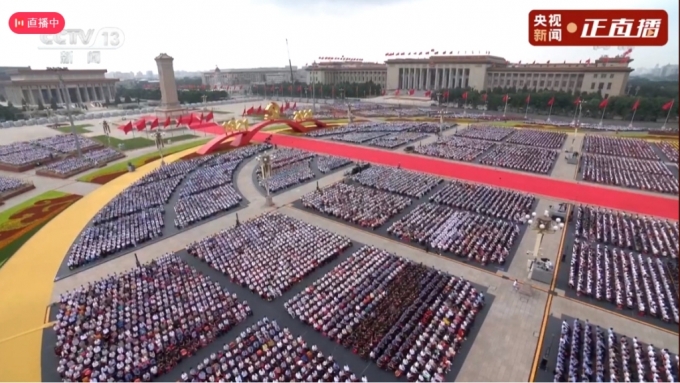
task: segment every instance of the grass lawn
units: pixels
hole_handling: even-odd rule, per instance
[[[109,146],[116,149],[120,148],[121,143],[123,145],[122,150],[126,151],[129,150],[133,150],[148,147],[155,145],[154,140],[143,137],[137,137],[126,139],[120,139],[113,137],[108,138],[105,134],[91,137],[92,139],[97,141],[106,146]]]
[[[221,115],[232,114],[231,112],[225,111],[213,111],[212,110],[213,114],[217,115]]]
[[[85,182],[90,182],[96,178],[115,173],[123,172],[127,172],[127,163],[130,162],[136,167],[140,167],[151,160],[158,157],[158,153],[156,151],[118,163],[105,167],[84,175],[78,179],[78,181]],[[202,145],[208,142],[211,138],[207,138],[186,143],[167,147],[163,151],[164,155],[170,155],[194,147]],[[188,136],[194,138],[197,136],[189,135],[183,135],[185,136],[168,137],[175,143],[177,138]]]
[[[27,241],[48,222],[54,217],[82,197],[81,196],[54,191],[49,191],[0,213],[0,267],[5,264],[10,257]]]
[[[75,125],[74,127],[77,134],[92,133],[90,132],[92,131],[85,128],[90,127],[93,125],[89,124],[83,124],[81,125]],[[72,133],[72,127],[69,125],[65,126],[61,126],[56,128],[59,132],[64,133]]]

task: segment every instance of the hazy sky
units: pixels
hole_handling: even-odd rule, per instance
[[[528,44],[527,19],[529,10],[542,8],[563,9],[665,9],[671,18],[669,41],[665,47],[637,48],[633,51],[633,67],[650,67],[656,64],[678,63],[678,0],[562,0],[549,2],[534,0],[515,1],[496,0],[474,1],[432,0],[199,0],[160,3],[155,1],[119,0],[102,2],[79,0],[51,1],[39,0],[4,1],[0,16],[7,21],[14,12],[59,11],[66,19],[66,28],[99,29],[106,27],[120,28],[125,34],[124,44],[118,50],[101,50],[100,64],[87,64],[87,51],[74,51],[72,68],[105,68],[111,71],[156,71],[154,57],[163,51],[175,57],[175,70],[211,70],[217,65],[221,68],[238,68],[284,66],[288,64],[285,39],[289,40],[292,63],[299,66],[312,62],[320,56],[340,56],[362,58],[366,61],[385,61],[385,52],[404,52],[434,49],[442,51],[487,51],[512,61],[577,61],[597,57],[606,51],[597,51],[592,48],[552,48],[534,47]],[[30,66],[35,68],[60,65],[60,50],[39,50],[40,38],[34,35],[15,35],[9,29],[6,21],[0,31],[0,66]],[[606,54],[612,55],[618,52],[611,48]]]

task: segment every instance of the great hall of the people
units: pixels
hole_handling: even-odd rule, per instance
[[[329,84],[341,82],[357,82],[372,81],[383,86],[388,90],[434,90],[448,88],[468,88],[479,90],[498,88],[511,88],[535,90],[594,92],[602,91],[603,96],[617,96],[625,93],[629,76],[633,69],[629,67],[630,60],[618,57],[614,58],[602,57],[590,63],[553,63],[513,64],[501,57],[486,55],[466,56],[434,56],[427,58],[398,58],[387,60],[385,64],[365,63],[319,62],[307,67],[310,82]]]
[[[69,101],[73,104],[86,105],[93,102],[103,103],[108,100],[112,102],[115,95],[115,84],[120,80],[105,78],[106,70],[37,70],[26,67],[0,67],[0,95],[8,101],[17,106],[21,105],[25,102],[28,106],[36,106],[41,103],[45,106],[49,106],[53,98],[59,106]]]

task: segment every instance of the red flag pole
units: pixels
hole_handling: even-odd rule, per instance
[[[667,116],[663,125],[661,128],[663,130],[667,129],[666,128],[667,123],[674,105],[674,103],[675,99],[673,99],[669,108],[668,107],[668,111]]]
[[[549,114],[546,121],[549,122],[550,122],[551,113],[553,108],[554,102],[554,96],[552,97],[550,101],[551,101],[549,106],[550,106],[549,110]]]
[[[637,104],[633,110],[633,114],[631,118],[630,125],[629,123],[629,128],[631,128],[633,127],[633,123],[636,112],[639,106],[637,103],[640,101],[638,99],[635,103]]]

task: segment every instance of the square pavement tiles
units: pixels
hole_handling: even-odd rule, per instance
[[[398,379],[393,372],[378,368],[377,364],[354,353],[337,342],[331,340],[320,332],[292,317],[284,305],[295,297],[305,292],[326,275],[330,275],[341,264],[348,261],[352,253],[365,246],[360,243],[352,242],[351,249],[344,251],[337,257],[322,265],[302,278],[283,293],[281,297],[272,301],[267,301],[240,284],[232,282],[228,277],[186,251],[175,253],[180,261],[196,271],[201,277],[217,283],[226,291],[237,296],[239,302],[245,301],[252,310],[252,315],[234,326],[227,332],[216,337],[213,341],[181,361],[168,372],[157,377],[154,381],[178,381],[183,373],[195,369],[213,354],[222,351],[227,344],[233,350],[243,332],[252,329],[266,318],[277,323],[281,330],[286,329],[290,331],[289,339],[301,337],[309,348],[315,345],[314,352],[322,352],[325,357],[332,356],[341,369],[345,366],[360,379],[364,375],[368,381],[394,381]],[[449,373],[445,377],[445,381],[454,381],[463,364],[493,302],[494,297],[488,294],[485,287],[471,284],[479,292],[484,294],[485,304],[478,314],[465,339],[452,360]],[[58,381],[62,380],[57,371],[59,361],[55,351],[56,337],[54,329],[48,328],[43,332],[42,373],[43,381]],[[54,322],[60,306],[54,304],[50,313],[50,320]],[[399,257],[388,255],[399,260],[405,265],[418,265]],[[261,343],[271,345],[267,338]],[[452,278],[447,274],[442,274],[444,278]],[[426,267],[420,266],[428,270],[435,270]],[[255,352],[251,349],[245,353]],[[311,363],[306,367],[313,368]]]

